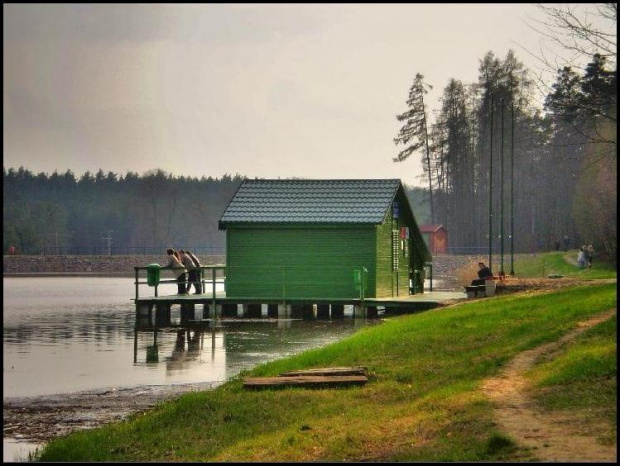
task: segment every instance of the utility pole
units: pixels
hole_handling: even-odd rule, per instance
[[[510,196],[511,200],[511,244],[511,266],[510,275],[514,277],[514,96],[511,100],[511,192]]]
[[[500,97],[501,122],[500,153],[500,273],[499,271],[500,276],[504,276],[504,98]]]
[[[493,230],[493,225],[492,221],[493,213],[492,214],[493,208],[492,202],[493,192],[493,112],[493,94],[491,94],[490,104],[491,110],[490,121],[491,125],[490,130],[490,146],[489,179],[489,267],[492,271],[492,252]]]

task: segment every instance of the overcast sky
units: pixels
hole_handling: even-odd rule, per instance
[[[4,168],[25,166],[36,173],[71,170],[77,175],[102,169],[122,174],[159,168],[176,175],[221,177],[224,173],[264,178],[399,178],[409,185],[421,185],[421,153],[400,164],[391,161],[400,149],[392,142],[401,125],[394,116],[404,111],[409,88],[417,71],[435,88],[428,97],[431,109],[438,108],[438,97],[451,77],[468,82],[477,81],[479,61],[489,51],[503,59],[510,48],[529,68],[537,63],[523,48],[537,53],[542,38],[527,25],[540,13],[534,4],[297,4],[289,5],[149,4],[4,4],[3,98]]]

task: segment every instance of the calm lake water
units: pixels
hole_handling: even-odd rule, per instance
[[[3,282],[3,398],[40,396],[83,391],[177,384],[221,383],[243,370],[267,361],[280,358],[342,339],[368,323],[364,320],[346,319],[331,321],[278,321],[265,319],[259,322],[227,322],[213,333],[209,330],[188,335],[174,331],[144,332],[134,333],[135,314],[133,278],[105,277],[4,277]],[[160,295],[173,294],[176,289],[160,289]],[[11,445],[11,439],[4,439],[5,448]]]

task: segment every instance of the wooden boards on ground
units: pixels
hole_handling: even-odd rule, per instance
[[[315,387],[320,386],[359,385],[365,384],[368,380],[365,367],[335,367],[333,368],[321,368],[305,370],[285,372],[275,377],[248,377],[242,380],[244,388],[251,388],[256,389],[272,387],[299,386],[311,386]]]
[[[318,368],[286,372],[279,375],[284,377],[293,376],[319,375],[328,376],[360,375],[367,375],[366,373],[367,369],[364,367],[359,366],[355,367],[338,367]]]

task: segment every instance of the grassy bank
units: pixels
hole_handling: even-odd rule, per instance
[[[594,261],[592,269],[579,269],[576,261],[577,255],[577,251],[571,251],[567,252],[555,252],[545,253],[529,258],[524,258],[515,262],[514,268],[517,276],[523,278],[530,278],[547,277],[551,274],[558,274],[570,278],[593,279],[614,278],[618,275],[615,269],[612,265],[606,263]]]
[[[532,394],[539,407],[546,412],[568,413],[572,420],[571,425],[578,428],[583,434],[594,434],[603,444],[612,444],[616,441],[617,431],[617,361],[616,354],[617,318],[615,317],[586,332],[574,341],[562,348],[561,352],[548,360],[544,361],[527,374],[535,388]]]
[[[482,380],[494,374],[519,352],[559,338],[585,318],[616,306],[616,285],[592,285],[549,293],[506,296],[474,301],[413,315],[391,318],[381,325],[364,329],[348,339],[286,359],[265,364],[253,370],[251,375],[274,375],[287,370],[313,367],[361,365],[368,368],[372,376],[370,382],[362,387],[321,389],[296,388],[245,392],[240,379],[233,380],[215,390],[189,394],[129,420],[53,441],[45,448],[40,459],[46,461],[467,461],[513,461],[533,458],[496,429],[492,416],[491,405],[478,390]],[[603,330],[599,337],[609,345],[616,337]],[[583,405],[586,392],[584,388],[571,396]],[[548,382],[551,368],[533,377]],[[615,387],[615,374],[610,379]]]
[[[614,265],[595,260],[592,269],[579,269],[577,265],[577,251],[571,251],[545,252],[532,255],[517,255],[513,267],[507,259],[504,269],[507,274],[513,268],[517,278],[546,278],[552,275],[560,275],[567,278],[588,280],[593,279],[616,278],[617,272]],[[470,284],[473,279],[477,278],[478,266],[478,259],[472,259],[469,263],[462,265],[454,272],[459,283],[464,286]],[[498,271],[500,266],[496,263],[493,270]]]

